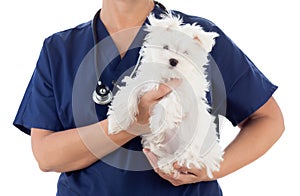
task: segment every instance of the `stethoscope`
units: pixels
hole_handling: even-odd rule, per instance
[[[97,43],[99,42],[99,38],[97,32],[97,20],[99,16],[101,10],[102,9],[98,10],[94,17],[92,21],[92,28],[94,44],[94,59],[97,77],[98,79],[96,87],[92,95],[92,98],[95,103],[101,105],[105,105],[110,104],[113,98],[113,94],[109,87],[103,83],[101,81],[100,76],[100,72],[98,68],[99,58],[97,54],[98,54],[98,48]],[[137,62],[130,76],[132,78],[138,67],[140,63],[141,57],[141,51]],[[164,13],[168,13],[168,12],[164,5],[156,1],[154,1],[155,5],[162,9]]]

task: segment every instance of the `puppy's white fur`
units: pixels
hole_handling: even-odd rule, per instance
[[[214,118],[208,111],[209,107],[206,100],[206,95],[209,88],[209,82],[207,81],[205,67],[208,63],[208,54],[212,49],[218,34],[213,32],[205,32],[199,25],[193,24],[182,24],[181,19],[170,14],[165,16],[161,19],[157,19],[153,16],[149,16],[150,25],[146,28],[147,33],[141,52],[142,58],[140,66],[137,71],[135,78],[126,77],[122,80],[126,85],[120,88],[113,100],[108,112],[109,128],[109,134],[115,134],[122,130],[127,130],[130,126],[135,121],[135,117],[138,113],[138,105],[140,97],[150,90],[157,89],[160,83],[165,83],[174,78],[181,80],[180,85],[175,87],[172,92],[159,101],[154,107],[149,120],[150,122],[151,133],[142,135],[142,143],[145,148],[149,148],[158,158],[158,167],[166,173],[172,173],[177,174],[172,165],[176,162],[183,166],[189,167],[194,166],[200,169],[206,168],[208,176],[212,178],[212,171],[218,171],[222,160],[223,153],[217,141],[216,126],[214,123]]]

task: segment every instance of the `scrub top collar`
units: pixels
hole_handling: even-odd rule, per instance
[[[99,64],[106,69],[103,73],[100,73],[101,80],[112,89],[115,89],[112,83],[120,83],[122,76],[131,74],[131,72],[136,63],[139,56],[139,52],[146,34],[144,28],[146,24],[150,24],[147,17],[144,23],[133,40],[125,54],[122,59],[119,52],[116,46],[103,22],[100,17],[98,17],[96,22],[97,26],[97,35],[99,40],[98,45],[99,43],[99,49],[101,58],[99,60]],[[161,17],[159,16],[165,12],[158,6],[156,4],[150,14],[154,14],[157,17]]]
[[[99,41],[100,41],[108,36],[110,36],[109,32],[108,31],[100,17],[101,16],[97,17],[97,35],[99,39]],[[162,13],[163,14],[167,11],[165,11],[157,5],[155,4],[154,8],[152,10],[149,15],[152,14],[153,14],[157,17],[160,18]],[[150,24],[148,18],[149,17],[147,17],[144,22],[143,25],[144,27],[146,24]],[[101,13],[101,10],[100,11]]]

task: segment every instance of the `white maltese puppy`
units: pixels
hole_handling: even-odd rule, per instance
[[[138,113],[138,105],[140,97],[150,90],[157,89],[159,84],[166,83],[173,79],[180,79],[180,84],[173,89],[171,93],[162,98],[153,108],[149,121],[151,132],[141,136],[143,147],[147,148],[157,156],[158,160],[158,167],[165,173],[177,175],[178,173],[173,166],[176,161],[180,165],[190,168],[191,166],[201,169],[205,168],[209,177],[212,178],[212,172],[219,170],[222,159],[223,151],[219,145],[214,118],[209,112],[210,107],[207,103],[206,97],[209,87],[205,68],[208,64],[208,55],[216,41],[214,40],[219,34],[212,32],[206,32],[198,25],[182,24],[181,19],[171,15],[166,15],[161,19],[157,19],[153,16],[149,16],[150,25],[146,27],[147,34],[144,41],[140,54],[142,58],[134,77],[126,77],[122,80],[125,84],[115,95],[108,112],[109,134],[115,134],[122,130],[127,130],[135,122],[135,117]]]

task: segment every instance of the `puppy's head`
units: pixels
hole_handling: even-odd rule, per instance
[[[179,17],[169,14],[160,19],[155,18],[153,15],[149,17],[150,26],[149,24],[146,29],[148,33],[145,39],[144,45],[146,48],[146,53],[144,54],[151,56],[151,60],[162,63],[160,64],[168,69],[188,69],[188,66],[193,65],[201,65],[206,64],[208,54],[211,50],[215,42],[214,38],[218,36],[218,34],[213,32],[206,32],[199,26],[195,24],[183,24],[181,19]]]

